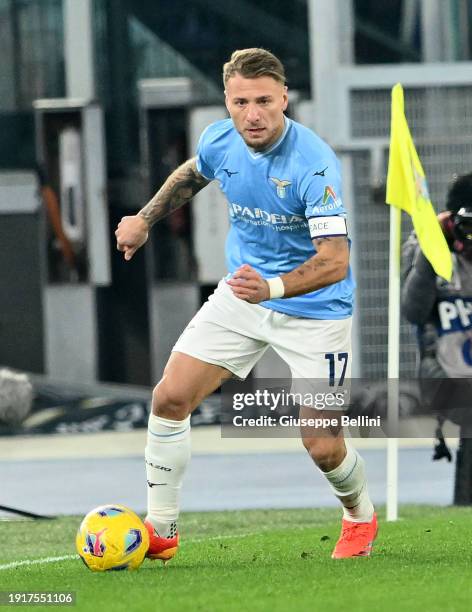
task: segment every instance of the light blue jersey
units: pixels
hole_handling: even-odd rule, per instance
[[[264,152],[255,152],[247,146],[229,118],[212,124],[202,133],[197,152],[197,167],[200,173],[209,180],[217,179],[227,199],[231,224],[226,243],[226,262],[231,275],[243,264],[249,264],[267,279],[292,271],[315,254],[312,238],[346,234],[346,212],[341,201],[341,183],[339,162],[331,148],[310,130],[295,121],[285,118],[285,128],[281,138]],[[291,315],[319,319],[341,319],[352,315],[354,282],[350,268],[345,279],[322,289],[300,296],[261,302],[261,306]]]

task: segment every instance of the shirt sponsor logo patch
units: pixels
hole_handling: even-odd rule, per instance
[[[253,225],[270,227],[278,232],[283,231],[300,231],[306,229],[308,225],[307,221],[303,216],[292,214],[280,214],[266,211],[260,208],[252,208],[238,204],[234,202],[229,205],[229,210],[230,216],[233,221],[237,221],[241,220]]]
[[[323,196],[322,201],[323,205],[330,204],[330,203],[336,205],[337,205],[338,199],[333,187],[329,186],[325,187]]]

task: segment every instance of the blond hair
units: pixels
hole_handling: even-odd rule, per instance
[[[286,81],[284,67],[280,60],[270,52],[261,48],[248,48],[250,49],[237,50],[233,52],[229,61],[224,64],[223,69],[223,80],[225,87],[228,80],[236,74],[240,74],[243,78],[256,78],[264,76],[269,76],[284,85]]]

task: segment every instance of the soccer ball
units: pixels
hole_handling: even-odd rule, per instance
[[[149,534],[143,522],[133,511],[122,505],[103,505],[92,510],[83,519],[76,536],[76,549],[86,566],[92,571],[131,570],[137,569],[142,563],[149,546]]]

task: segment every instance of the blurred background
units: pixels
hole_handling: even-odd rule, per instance
[[[398,81],[404,85],[407,117],[427,175],[432,201],[441,210],[451,176],[472,170],[472,0],[292,0],[289,6],[283,0],[154,0],[0,0],[0,304],[0,365],[30,373],[48,410],[58,404],[77,410],[77,397],[116,396],[115,384],[128,386],[119,392],[124,422],[144,425],[149,387],[158,380],[171,348],[183,328],[224,274],[223,245],[228,223],[226,201],[213,183],[189,204],[155,227],[149,244],[127,264],[115,249],[113,231],[121,217],[138,211],[177,165],[193,155],[200,132],[211,122],[226,117],[221,78],[222,65],[234,49],[261,45],[275,53],[286,66],[290,98],[289,115],[318,132],[337,152],[342,162],[344,199],[350,213],[354,271],[358,285],[354,338],[354,376],[383,378],[387,370],[388,207],[384,203],[390,117],[390,88]],[[411,375],[415,368],[415,340],[408,324],[402,324],[401,373]],[[258,377],[285,375],[285,366],[269,352],[255,369]],[[59,400],[49,381],[61,381],[69,394]],[[29,423],[30,430],[55,417],[45,413]]]

